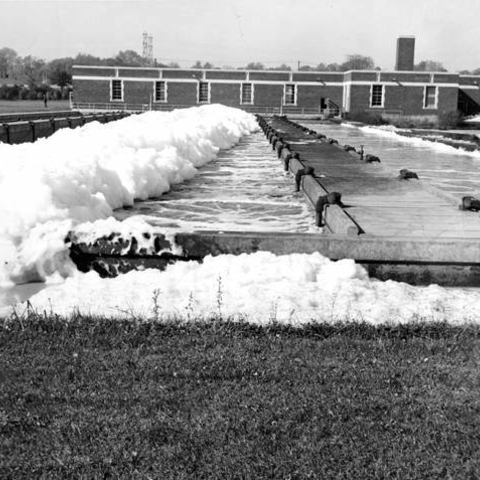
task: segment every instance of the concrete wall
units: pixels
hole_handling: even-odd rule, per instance
[[[110,80],[80,80],[74,80],[73,85],[73,100],[76,102],[105,103],[110,101]]]
[[[344,73],[342,72],[292,72],[292,81],[295,82],[336,82],[343,85],[344,77]]]
[[[246,81],[247,79],[246,71],[228,71],[215,70],[211,71],[206,71],[205,76],[205,80],[215,80],[219,79],[228,80],[235,80]]]
[[[297,91],[297,106],[304,108],[319,108],[322,97],[325,102],[328,98],[340,107],[342,103],[343,89],[343,85],[333,86],[324,86],[320,85],[318,86],[298,84]]]
[[[458,89],[455,85],[451,87],[438,87],[439,92],[438,107],[438,112],[440,113],[447,112],[456,111],[458,106]]]
[[[29,142],[33,142],[40,138],[48,137],[60,129],[65,128],[75,128],[94,121],[105,123],[123,118],[130,114],[122,112],[112,112],[99,115],[82,115],[77,113],[67,117],[59,118],[51,118],[39,120],[4,123],[0,124],[0,142],[8,144],[17,144]]]
[[[123,82],[124,86],[124,93],[123,102],[128,103],[137,103],[148,104],[153,98],[153,86],[154,82],[138,81],[125,81]]]
[[[255,84],[255,105],[259,106],[263,106],[280,107],[281,103],[283,103],[284,93],[284,84]]]
[[[457,109],[458,97],[458,88],[454,86],[450,87],[445,87],[437,86],[437,108],[425,108],[424,103],[425,85],[413,86],[389,85],[384,85],[384,102],[383,107],[374,107],[370,106],[370,101],[371,89],[370,85],[351,85],[351,102],[350,113],[353,114],[366,111],[380,114],[387,113],[394,113],[408,115],[427,115],[425,116],[437,115],[443,112],[454,111]]]
[[[169,82],[167,89],[167,98],[169,104],[178,105],[197,105],[198,94],[197,92],[198,86],[197,82],[186,83],[174,82]]]
[[[74,66],[72,69],[72,75],[86,76],[107,77],[114,77],[116,69],[113,67],[101,67],[79,66]]]
[[[137,78],[147,78],[158,79],[160,75],[160,71],[157,69],[144,69],[140,68],[136,69],[130,68],[129,69],[123,68],[118,68],[118,77]]]
[[[229,106],[236,107],[240,107],[240,84],[234,83],[213,83],[210,85],[211,99],[210,97],[211,103],[218,103]]]

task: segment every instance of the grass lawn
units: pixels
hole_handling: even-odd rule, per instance
[[[287,479],[472,479],[480,477],[480,328],[442,325],[376,328],[366,325],[315,326],[299,330],[273,325],[266,329],[244,324],[220,323],[181,325],[166,323],[114,321],[76,317],[68,321],[35,315],[21,320],[0,322],[0,478],[24,478]]]
[[[70,104],[68,100],[55,100],[49,101],[47,107],[44,106],[43,100],[0,100],[0,114],[38,112],[51,111],[63,111],[70,110]]]

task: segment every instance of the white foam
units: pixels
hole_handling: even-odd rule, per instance
[[[480,158],[480,150],[469,151],[462,148],[458,148],[439,142],[424,140],[422,138],[414,137],[407,137],[396,133],[400,129],[395,129],[380,127],[367,126],[357,127],[364,132],[386,137],[394,140],[398,142],[402,142],[420,148],[429,148],[445,154],[452,155],[470,156],[473,157]]]
[[[104,125],[94,122],[73,130],[63,129],[48,138],[19,145],[0,144],[0,280],[0,284],[40,281],[57,272],[64,276],[71,275],[75,268],[68,258],[64,239],[69,231],[78,224],[108,218],[116,208],[132,205],[134,200],[158,196],[169,190],[171,185],[193,177],[198,167],[215,158],[219,150],[229,148],[242,136],[258,128],[253,116],[240,110],[218,105],[210,105],[165,113],[161,112],[148,112]]]
[[[29,300],[34,309],[68,316],[74,312],[120,318],[164,319],[174,317],[180,320],[206,320],[215,317],[243,320],[264,325],[273,320],[294,325],[316,322],[356,321],[377,324],[425,321],[447,321],[454,324],[466,322],[480,323],[480,294],[476,292],[442,288],[434,285],[427,287],[415,287],[392,281],[383,282],[368,278],[367,272],[351,260],[332,262],[318,253],[277,256],[268,252],[259,252],[254,254],[209,256],[202,262],[178,262],[170,266],[163,272],[156,270],[135,271],[112,279],[100,279],[96,273],[78,274],[62,283],[48,286]],[[18,304],[15,311],[21,312],[27,307]],[[8,315],[12,310],[2,309],[0,314]]]

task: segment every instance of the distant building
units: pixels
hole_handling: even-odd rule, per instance
[[[423,72],[413,71],[415,38],[402,36],[398,41],[395,71],[378,71],[318,72],[296,71],[155,68],[135,67],[73,66],[73,100],[76,107],[87,109],[123,109],[132,110],[161,109],[165,110],[214,103],[218,103],[260,113],[329,113],[353,116],[360,113],[371,112],[387,117],[405,116],[424,117],[435,120],[440,113],[455,111],[459,108],[469,114],[480,110],[480,76],[467,76],[444,72]]]

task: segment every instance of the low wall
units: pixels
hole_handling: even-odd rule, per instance
[[[124,112],[107,112],[109,113],[83,115],[78,113],[74,116],[57,117],[34,120],[0,123],[0,143],[17,144],[28,142],[33,142],[38,139],[47,137],[51,135],[61,128],[75,128],[86,124],[95,121],[102,123],[106,123],[124,118],[131,114]]]

